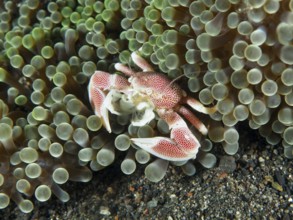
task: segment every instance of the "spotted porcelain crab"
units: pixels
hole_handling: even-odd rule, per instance
[[[205,107],[196,100],[190,97],[175,83],[166,76],[160,73],[155,72],[151,66],[137,53],[133,52],[131,57],[135,64],[142,69],[142,72],[135,72],[128,67],[120,63],[115,64],[115,69],[120,72],[129,77],[128,79],[118,74],[111,74],[101,71],[96,71],[91,77],[88,88],[89,92],[89,98],[96,115],[102,118],[103,126],[111,133],[111,127],[109,121],[108,111],[117,115],[123,114],[123,111],[138,112],[142,113],[139,120],[133,119],[132,124],[136,126],[143,126],[152,120],[155,116],[154,112],[168,124],[170,131],[170,138],[164,137],[138,138],[131,138],[131,142],[150,153],[160,158],[172,161],[183,161],[196,157],[200,144],[188,127],[186,123],[181,116],[185,118],[203,134],[207,135],[207,127],[187,108],[182,104],[187,104],[196,111],[208,114],[214,113],[216,109]],[[114,104],[121,99],[130,106],[127,110],[122,110]]]

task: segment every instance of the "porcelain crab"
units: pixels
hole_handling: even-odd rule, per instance
[[[154,71],[150,64],[136,52],[132,52],[131,57],[134,62],[143,71],[137,72],[120,63],[115,64],[115,69],[123,73],[128,79],[121,75],[115,74],[111,74],[101,71],[97,71],[91,76],[88,88],[89,95],[89,99],[96,115],[102,118],[103,126],[111,133],[111,127],[109,121],[108,111],[116,115],[123,114],[115,106],[116,101],[123,98],[130,104],[132,112],[139,111],[144,113],[141,119],[132,123],[137,126],[141,126],[151,121],[155,116],[154,112],[168,124],[170,130],[170,138],[166,137],[136,138],[131,138],[132,143],[152,154],[160,158],[172,161],[183,161],[196,157],[200,144],[188,127],[182,116],[187,120],[205,136],[207,133],[207,128],[184,104],[188,105],[196,111],[207,114],[211,114],[215,112],[215,108],[209,108],[204,106],[197,100],[187,95],[185,91],[163,74]]]

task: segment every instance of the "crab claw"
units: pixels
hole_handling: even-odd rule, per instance
[[[183,151],[181,148],[176,142],[169,138],[163,137],[154,137],[152,138],[132,138],[131,141],[138,146],[151,154],[160,158],[163,159],[171,161],[181,161],[188,160],[194,158],[195,158],[196,154],[189,154]]]
[[[102,120],[103,125],[110,134],[111,132],[111,127],[109,122],[108,109],[108,104],[106,104],[110,101],[107,99],[106,101],[106,93],[112,89],[120,91],[126,90],[129,86],[129,82],[123,77],[119,75],[114,74],[110,74],[106,72],[101,71],[97,71],[91,76],[88,88],[89,99],[93,109],[94,109],[95,114],[101,118]]]
[[[134,144],[140,147],[150,153],[160,158],[165,159],[171,161],[182,161],[191,159],[195,159],[197,153],[200,146],[198,141],[189,129],[187,125],[183,119],[175,112],[171,111],[172,112],[163,112],[158,111],[159,115],[165,120],[171,129],[171,138],[162,137],[144,138],[133,138],[131,139]]]

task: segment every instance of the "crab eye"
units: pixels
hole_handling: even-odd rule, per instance
[[[153,91],[151,90],[153,89],[147,88],[145,91],[147,95],[151,95]]]
[[[132,83],[133,81],[133,77],[132,76],[128,78],[128,82]]]

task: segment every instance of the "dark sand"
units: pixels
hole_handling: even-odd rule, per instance
[[[41,203],[35,202],[35,210],[29,214],[22,214],[13,203],[7,208],[0,212],[1,219],[15,219],[19,220],[34,219],[72,219],[98,219],[165,219],[170,220],[175,219],[279,219],[293,219],[293,161],[284,158],[281,146],[269,146],[254,132],[241,136],[241,145],[240,152],[234,156],[236,160],[236,169],[229,173],[229,168],[232,164],[227,167],[218,167],[208,170],[198,166],[196,175],[190,177],[183,175],[179,167],[170,166],[164,179],[158,183],[152,183],[144,177],[144,166],[140,166],[136,172],[129,176],[122,174],[119,161],[104,170],[94,174],[93,180],[88,183],[69,183],[63,187],[71,195],[71,200],[64,204],[59,201],[53,196],[49,202]],[[215,149],[217,155],[224,155],[223,151]],[[214,148],[222,148],[216,145]]]

